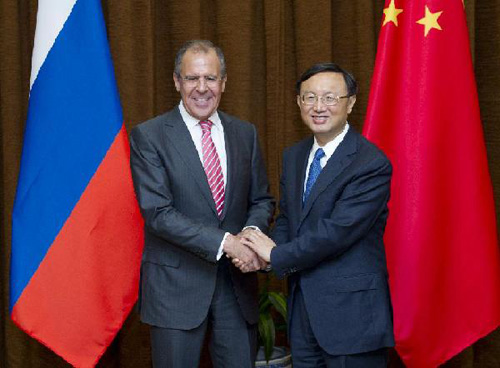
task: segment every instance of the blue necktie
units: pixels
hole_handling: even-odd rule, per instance
[[[322,169],[320,162],[321,158],[325,156],[325,154],[322,148],[318,148],[315,153],[314,158],[310,165],[308,177],[307,179],[305,191],[303,196],[303,200],[304,204],[309,195],[313,186],[319,175]]]

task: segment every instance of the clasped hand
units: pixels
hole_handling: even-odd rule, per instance
[[[233,264],[243,272],[254,272],[254,271],[266,269],[270,261],[270,256],[272,248],[276,246],[272,240],[260,231],[251,229],[245,229],[236,236],[230,235],[227,237],[224,246],[224,250],[228,256],[232,259]]]

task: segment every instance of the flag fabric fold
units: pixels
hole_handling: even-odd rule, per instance
[[[118,95],[100,2],[96,0],[39,0],[37,22],[33,55],[30,98],[18,184],[13,212],[10,290],[10,309],[12,319],[18,326],[76,367],[91,367],[95,365],[120,328],[137,299],[140,261],[143,244],[143,223],[134,193],[129,164],[129,146]]]
[[[433,367],[441,364],[500,325],[500,266],[494,203],[480,116],[463,1],[457,0],[386,0],[364,131],[364,135],[385,151],[394,166],[388,222],[385,237],[397,350],[407,367]]]

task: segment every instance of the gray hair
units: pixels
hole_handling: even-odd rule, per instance
[[[178,51],[176,55],[175,62],[174,72],[177,77],[181,77],[181,67],[182,59],[185,53],[189,50],[195,53],[203,52],[204,53],[208,53],[211,49],[215,51],[220,62],[221,70],[221,77],[224,78],[226,77],[226,67],[225,58],[223,53],[221,49],[208,40],[191,40],[184,43]]]

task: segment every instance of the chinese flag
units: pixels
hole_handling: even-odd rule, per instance
[[[469,44],[464,5],[461,0],[386,0],[364,134],[387,154],[394,167],[389,217],[385,237],[393,307],[397,351],[408,367],[434,367],[441,364],[500,325],[500,267],[494,202],[480,117]]]

